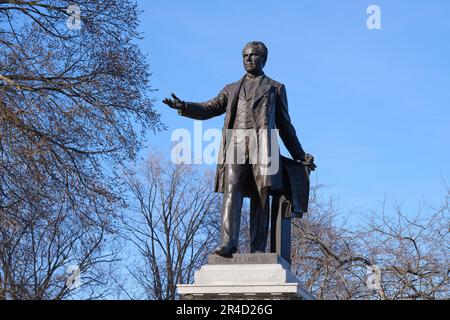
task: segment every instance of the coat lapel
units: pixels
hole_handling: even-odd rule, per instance
[[[239,94],[245,78],[244,76],[233,86],[229,95],[230,103],[229,107],[230,113],[229,111],[228,119],[226,122],[226,128],[230,129],[230,124],[234,123],[235,115],[236,117],[238,98],[239,98]],[[253,97],[251,105],[253,110],[258,106],[261,99],[270,89],[272,87],[267,77],[265,75],[261,77],[259,85],[256,88],[254,93],[252,93]]]
[[[253,99],[252,104],[254,110],[259,104],[260,99],[268,92],[271,87],[270,83],[269,83],[268,79],[265,75],[261,78],[260,82],[261,81],[260,83],[256,88]]]
[[[229,128],[230,123],[234,123],[234,119],[236,115],[237,109],[237,104],[239,96],[240,90],[244,81],[245,76],[241,78],[241,80],[236,83],[232,89],[229,97],[231,102],[230,107],[230,111],[227,123],[226,128]]]

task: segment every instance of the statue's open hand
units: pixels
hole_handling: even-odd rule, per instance
[[[173,99],[165,98],[162,102],[172,108],[175,109],[179,110],[183,108],[183,101],[182,101],[173,93],[171,93],[171,95]]]

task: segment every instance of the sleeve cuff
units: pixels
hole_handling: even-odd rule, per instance
[[[187,108],[187,103],[183,101],[183,104],[181,108],[179,110],[178,108],[178,113],[179,115],[183,115],[185,111]]]

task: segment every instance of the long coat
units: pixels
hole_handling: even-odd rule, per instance
[[[259,83],[256,87],[251,103],[251,107],[254,125],[257,133],[261,129],[267,129],[267,139],[258,139],[258,148],[262,148],[262,152],[270,156],[275,156],[279,157],[279,149],[277,155],[270,155],[270,137],[271,129],[279,129],[279,135],[287,149],[293,158],[297,160],[302,160],[305,154],[297,137],[295,129],[292,124],[289,115],[286,91],[284,85],[264,75],[259,78]],[[222,138],[215,180],[215,192],[223,192],[225,181],[225,162],[227,146],[226,135],[226,129],[232,129],[236,115],[237,105],[240,90],[244,80],[244,76],[239,81],[226,85],[214,99],[201,103],[187,102],[184,108],[179,111],[180,115],[199,120],[205,120],[226,113],[222,134]],[[260,193],[264,190],[277,190],[281,189],[282,177],[281,169],[275,173],[270,175],[262,175],[260,165],[258,164],[253,164],[252,169],[257,188]]]

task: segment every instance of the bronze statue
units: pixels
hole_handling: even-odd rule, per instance
[[[203,103],[198,103],[181,101],[176,95],[172,93],[172,99],[164,99],[163,102],[172,108],[177,109],[180,115],[199,120],[204,120],[226,113],[223,131],[223,137],[217,167],[215,185],[215,191],[224,193],[221,217],[221,242],[214,252],[222,257],[231,257],[237,251],[242,203],[244,197],[250,197],[250,248],[252,253],[261,253],[266,251],[269,221],[269,194],[274,191],[282,189],[283,178],[281,170],[269,175],[261,174],[261,164],[248,161],[254,149],[247,141],[243,144],[245,151],[245,163],[227,161],[227,154],[230,146],[237,147],[235,140],[227,141],[228,136],[225,131],[245,129],[270,135],[271,130],[279,129],[279,135],[294,160],[301,162],[311,169],[314,170],[313,157],[305,153],[297,137],[289,116],[286,92],[284,85],[266,76],[263,71],[269,52],[263,43],[254,41],[247,44],[243,50],[243,62],[246,73],[239,81],[226,85],[215,98]],[[256,147],[267,154],[271,153],[270,136],[265,139],[258,139]],[[271,156],[281,157],[278,150],[276,155]]]

